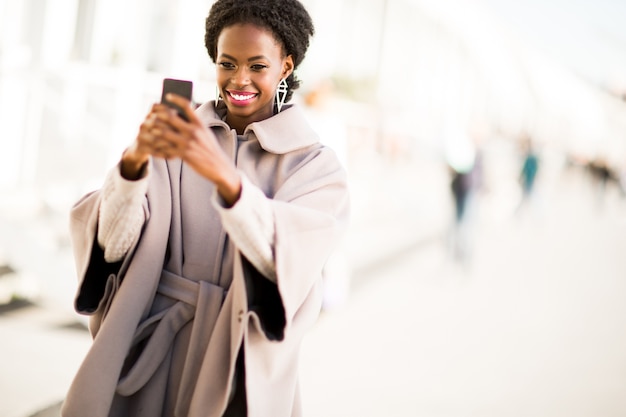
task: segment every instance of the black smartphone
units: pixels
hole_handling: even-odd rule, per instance
[[[166,94],[173,93],[186,98],[191,101],[192,97],[193,84],[191,81],[174,79],[170,78],[165,78],[163,81],[163,86],[161,99],[161,103],[165,104],[177,110],[179,116],[185,120],[189,121],[183,110],[175,104],[170,102],[165,99]]]

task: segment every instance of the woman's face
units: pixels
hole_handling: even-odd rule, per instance
[[[252,24],[236,24],[223,29],[218,39],[217,46],[217,83],[228,110],[227,121],[231,126],[241,133],[248,124],[273,116],[274,98],[276,89],[281,79],[287,77],[293,70],[293,60],[291,56],[284,57],[283,49],[275,39],[271,32]]]

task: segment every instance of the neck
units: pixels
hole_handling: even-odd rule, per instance
[[[237,134],[243,134],[247,126],[255,122],[261,121],[273,116],[273,110],[271,113],[264,115],[256,115],[253,117],[242,117],[234,115],[228,112],[225,119],[226,122],[231,128],[236,130]]]

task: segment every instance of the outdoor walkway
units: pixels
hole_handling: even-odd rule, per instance
[[[561,178],[533,216],[502,217],[485,207],[477,229],[473,263],[466,269],[448,263],[444,242],[423,247],[388,262],[386,267],[371,271],[372,278],[354,294],[346,308],[324,316],[306,342],[303,357],[303,388],[309,417],[357,416],[361,417],[400,416],[440,417],[616,417],[626,415],[626,276],[626,201],[612,194],[601,207],[586,183],[578,182],[578,176]]]

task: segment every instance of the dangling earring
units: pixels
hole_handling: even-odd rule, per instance
[[[215,95],[215,106],[217,109],[220,100],[222,100],[222,99],[219,88],[217,85],[215,88],[216,97]]]
[[[283,78],[280,82],[277,88],[275,97],[276,101],[277,111],[280,112],[285,102],[288,90],[288,85],[285,78]]]

